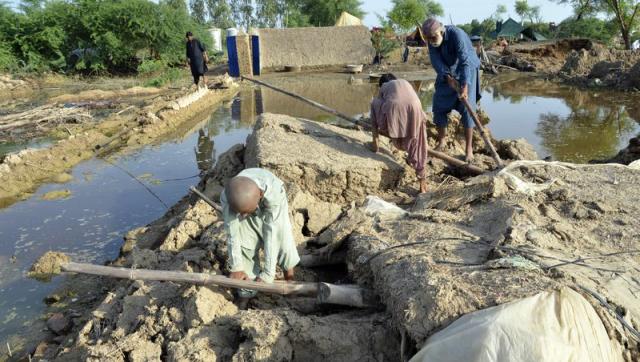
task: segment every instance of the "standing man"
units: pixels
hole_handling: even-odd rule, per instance
[[[203,45],[198,39],[194,38],[192,32],[189,30],[186,34],[186,48],[187,66],[190,66],[191,72],[193,76],[196,87],[199,87],[199,78],[202,77],[203,79],[204,86],[207,87],[207,81],[206,77],[208,57],[205,47]]]
[[[228,246],[230,277],[234,279],[249,280],[272,283],[276,273],[276,264],[282,268],[285,280],[290,281],[294,279],[294,268],[300,261],[293,236],[289,215],[287,198],[283,182],[270,172],[259,168],[251,168],[244,170],[231,179],[221,195],[221,201],[225,226],[228,238]],[[250,299],[257,294],[254,290],[238,290],[238,307],[245,310]],[[264,264],[260,267],[259,249],[264,249]]]
[[[429,18],[422,26],[422,31],[428,43],[430,61],[437,74],[433,104],[434,121],[438,129],[438,144],[436,150],[441,151],[443,147],[449,113],[454,110],[461,114],[461,121],[465,129],[466,152],[465,159],[469,163],[473,157],[472,143],[474,123],[472,117],[458,98],[455,88],[460,87],[461,96],[469,100],[471,107],[475,110],[480,99],[480,82],[479,75],[480,61],[471,43],[469,36],[462,30],[454,26],[444,26],[434,18]]]

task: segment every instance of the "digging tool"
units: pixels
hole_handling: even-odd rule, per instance
[[[488,137],[480,120],[476,112],[472,108],[468,100],[461,95],[461,90],[460,86],[457,82],[450,74],[446,76],[456,84],[454,89],[457,93],[460,100],[471,115],[474,122],[484,141],[492,156],[497,163],[498,167],[502,167],[503,163],[495,148]]]
[[[242,76],[243,79],[268,88],[287,95],[311,105],[332,114],[369,131],[371,131],[371,125],[359,120],[353,118],[329,107],[309,99],[269,84],[250,77]],[[451,165],[463,168],[473,175],[478,175],[484,173],[485,170],[462,161],[447,155],[445,153],[429,149],[428,154],[444,161]]]
[[[70,272],[133,280],[166,281],[204,285],[215,285],[225,287],[241,289],[248,289],[262,292],[283,295],[316,297],[319,303],[343,305],[364,308],[376,306],[375,298],[371,292],[356,285],[339,285],[327,283],[295,282],[276,281],[269,283],[235,279],[220,275],[174,271],[139,269],[105,266],[83,263],[71,262],[66,255],[54,252],[47,252],[34,265],[29,273],[30,277],[42,280],[49,280],[52,275],[62,272]]]

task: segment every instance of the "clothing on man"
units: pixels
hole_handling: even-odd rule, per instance
[[[274,281],[277,264],[285,271],[285,279],[293,279],[293,270],[300,260],[292,232],[286,193],[283,182],[270,172],[259,168],[252,168],[244,170],[231,180],[222,194],[220,199],[223,209],[223,214],[228,240],[228,246],[229,264],[232,278],[261,281],[269,283]],[[256,291],[240,290],[238,294],[240,298],[246,299],[255,295]],[[260,249],[264,249],[264,265],[260,266],[259,253]]]
[[[407,152],[407,163],[415,169],[420,181],[420,191],[426,193],[425,170],[428,146],[426,128],[427,117],[422,108],[421,102],[412,85],[404,79],[397,79],[391,74],[386,74],[381,78],[379,95],[371,102],[371,119],[374,132],[373,148],[377,153],[377,133],[390,137],[394,146]]]
[[[479,69],[481,64],[469,37],[464,31],[454,26],[444,26],[432,17],[424,23],[422,29],[426,36],[429,46],[429,54],[431,63],[437,74],[433,104],[434,122],[438,128],[438,150],[442,149],[448,121],[448,115],[453,109],[461,114],[461,122],[465,128],[466,150],[466,157],[469,161],[473,157],[472,146],[472,135],[474,124],[472,116],[461,101],[455,88],[459,87],[461,92],[460,96],[466,98],[474,111],[481,96],[480,89]]]
[[[205,87],[207,83],[206,76],[205,74],[208,70],[207,65],[208,58],[206,49],[202,43],[196,38],[195,38],[191,32],[186,32],[186,52],[187,62],[190,67],[194,81],[194,85],[198,86],[200,77],[202,77]]]

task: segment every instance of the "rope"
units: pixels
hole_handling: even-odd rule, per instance
[[[199,177],[202,175],[199,172],[198,174],[191,176],[183,178],[168,179],[160,180],[157,181],[161,182],[165,182],[182,181],[187,180]]]
[[[125,173],[142,186],[167,209],[169,209],[169,206],[152,190],[129,171],[113,162],[112,162],[105,158],[102,158],[103,161],[119,169]]]
[[[362,264],[368,264],[374,259],[383,254],[389,251],[400,248],[413,246],[423,244],[431,243],[439,241],[452,241],[456,240],[471,241],[476,241],[472,239],[468,239],[457,237],[445,237],[443,238],[431,239],[414,242],[392,246],[374,253],[373,255],[365,260],[359,261]]]

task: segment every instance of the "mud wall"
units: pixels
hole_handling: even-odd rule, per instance
[[[351,64],[368,64],[372,62],[374,55],[369,29],[363,26],[349,26],[347,27],[320,27],[277,29],[260,29],[260,56],[262,68],[266,70],[278,69],[287,65],[306,67],[314,67]]]

